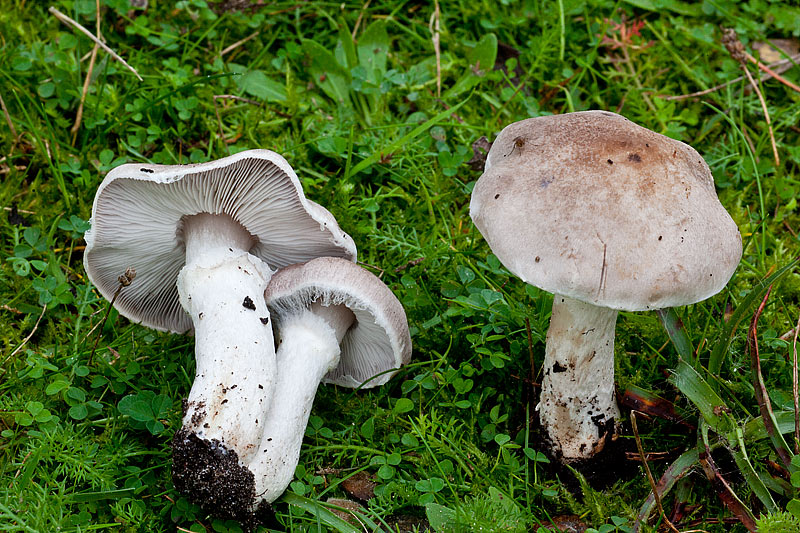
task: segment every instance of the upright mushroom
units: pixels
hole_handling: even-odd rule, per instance
[[[256,491],[259,498],[271,502],[281,495],[293,477],[313,400],[320,381],[350,387],[370,388],[386,383],[399,368],[408,362],[411,352],[411,343],[406,316],[402,306],[389,288],[374,275],[351,262],[338,258],[323,257],[279,270],[271,279],[265,295],[279,339],[277,354],[278,373],[274,399],[264,425],[260,448],[249,468],[255,473]]]
[[[720,292],[733,273],[743,252],[738,228],[718,200],[710,170],[700,155],[689,146],[646,129],[616,114],[599,110],[527,119],[507,126],[498,136],[488,154],[484,172],[475,185],[470,204],[471,217],[499,260],[522,280],[554,294],[552,317],[547,337],[539,415],[555,455],[565,462],[590,458],[601,450],[619,415],[614,396],[614,330],[618,310],[640,311],[692,304]]]
[[[110,171],[97,190],[84,258],[87,275],[104,297],[110,300],[118,285],[117,277],[129,267],[136,268],[136,281],[120,293],[114,303],[119,312],[133,321],[158,330],[181,333],[194,329],[197,369],[181,428],[173,442],[175,462],[172,473],[177,487],[222,514],[235,514],[235,508],[252,500],[253,476],[244,466],[257,450],[273,392],[276,371],[273,334],[263,294],[274,269],[320,256],[336,256],[355,261],[356,247],[327,210],[305,198],[298,178],[283,157],[269,150],[251,150],[205,164],[172,166],[125,164]]]

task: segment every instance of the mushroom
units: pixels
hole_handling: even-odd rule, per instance
[[[318,384],[322,382],[351,387],[369,388],[385,384],[400,367],[410,361],[411,343],[406,316],[403,307],[388,287],[374,275],[351,262],[338,258],[323,257],[279,270],[271,279],[265,295],[279,339],[277,351],[277,381],[273,403],[264,422],[260,449],[248,467],[255,474],[256,494],[266,502],[271,502],[281,495],[292,479],[298,462],[303,437]]]
[[[263,293],[274,269],[320,256],[336,256],[355,261],[356,247],[327,210],[305,198],[297,176],[283,157],[269,150],[250,150],[203,164],[165,166],[127,163],[110,171],[98,188],[93,207],[90,230],[86,233],[85,268],[91,281],[105,298],[111,300],[118,285],[117,277],[130,266],[136,269],[137,280],[119,294],[113,304],[123,316],[153,329],[181,333],[193,329],[195,337],[196,373],[186,406],[181,429],[173,440],[174,465],[173,475],[176,486],[212,508],[231,497],[219,481],[227,475],[234,486],[252,486],[252,475],[240,468],[253,458],[260,442],[261,428],[272,398],[276,372],[273,333]],[[236,507],[230,501],[222,507]]]
[[[528,283],[554,294],[550,327],[547,335],[539,415],[554,454],[565,463],[590,458],[602,449],[619,416],[614,396],[614,330],[618,311],[644,311],[691,304],[708,298],[723,289],[739,262],[743,248],[737,226],[717,199],[711,172],[701,156],[689,146],[646,129],[612,112],[589,111],[527,119],[511,124],[501,131],[489,152],[484,171],[473,189],[469,214],[494,253],[509,270]]]

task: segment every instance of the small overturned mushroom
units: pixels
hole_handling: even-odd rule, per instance
[[[565,462],[590,458],[602,449],[619,415],[614,396],[614,331],[618,310],[640,311],[692,304],[718,293],[732,276],[743,249],[738,228],[718,200],[710,169],[692,147],[645,129],[616,114],[599,110],[527,119],[507,126],[497,137],[488,155],[484,172],[474,187],[469,211],[473,221],[501,262],[522,280],[555,295],[547,339],[539,414],[555,455]]]
[[[303,437],[317,387],[321,381],[349,387],[369,388],[385,384],[398,369],[410,360],[411,342],[405,313],[401,304],[388,287],[374,275],[351,262],[342,259],[324,257],[280,270],[271,278],[265,296],[272,315],[279,340],[277,351],[277,381],[273,403],[264,421],[261,446],[248,468],[254,473],[257,497],[269,503],[281,495],[292,479],[297,465]]]

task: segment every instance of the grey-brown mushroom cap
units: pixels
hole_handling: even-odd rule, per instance
[[[309,307],[312,302],[319,300],[325,305],[345,305],[355,314],[355,321],[345,334],[340,344],[341,354],[339,365],[324,378],[323,382],[355,388],[361,386],[368,388],[385,384],[400,367],[408,363],[412,350],[407,318],[402,305],[389,288],[376,276],[354,263],[339,258],[323,257],[302,264],[292,265],[278,271],[271,279],[264,295],[279,337],[283,321]]]
[[[500,262],[521,279],[544,290],[608,308],[633,311],[685,305],[703,300],[720,291],[731,277],[741,257],[742,245],[738,228],[717,198],[712,175],[703,158],[690,146],[643,128],[616,114],[600,110],[526,119],[503,128],[489,151],[484,173],[473,188],[469,214]]]
[[[184,165],[125,164],[111,170],[98,188],[93,206],[90,229],[86,234],[85,267],[89,278],[103,296],[110,300],[119,285],[117,278],[129,267],[135,267],[137,274],[135,281],[118,295],[114,305],[123,316],[154,329],[183,333],[192,327],[192,321],[180,305],[176,283],[178,274],[185,263],[185,250],[181,235],[182,219],[200,213],[223,214],[232,217],[254,237],[256,244],[248,251],[275,269],[321,256],[336,256],[355,261],[356,248],[351,238],[340,229],[333,216],[321,206],[305,198],[300,182],[290,165],[277,153],[267,150],[250,150],[207,163]]]

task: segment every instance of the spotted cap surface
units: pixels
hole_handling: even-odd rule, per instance
[[[738,228],[717,198],[712,175],[703,158],[692,147],[644,128],[616,114],[600,110],[531,118],[511,124],[501,131],[488,153],[484,173],[476,183],[471,197],[470,216],[503,265],[523,280],[542,289],[593,304],[621,310],[635,311],[685,305],[702,300],[722,290],[741,259],[742,245]]]

